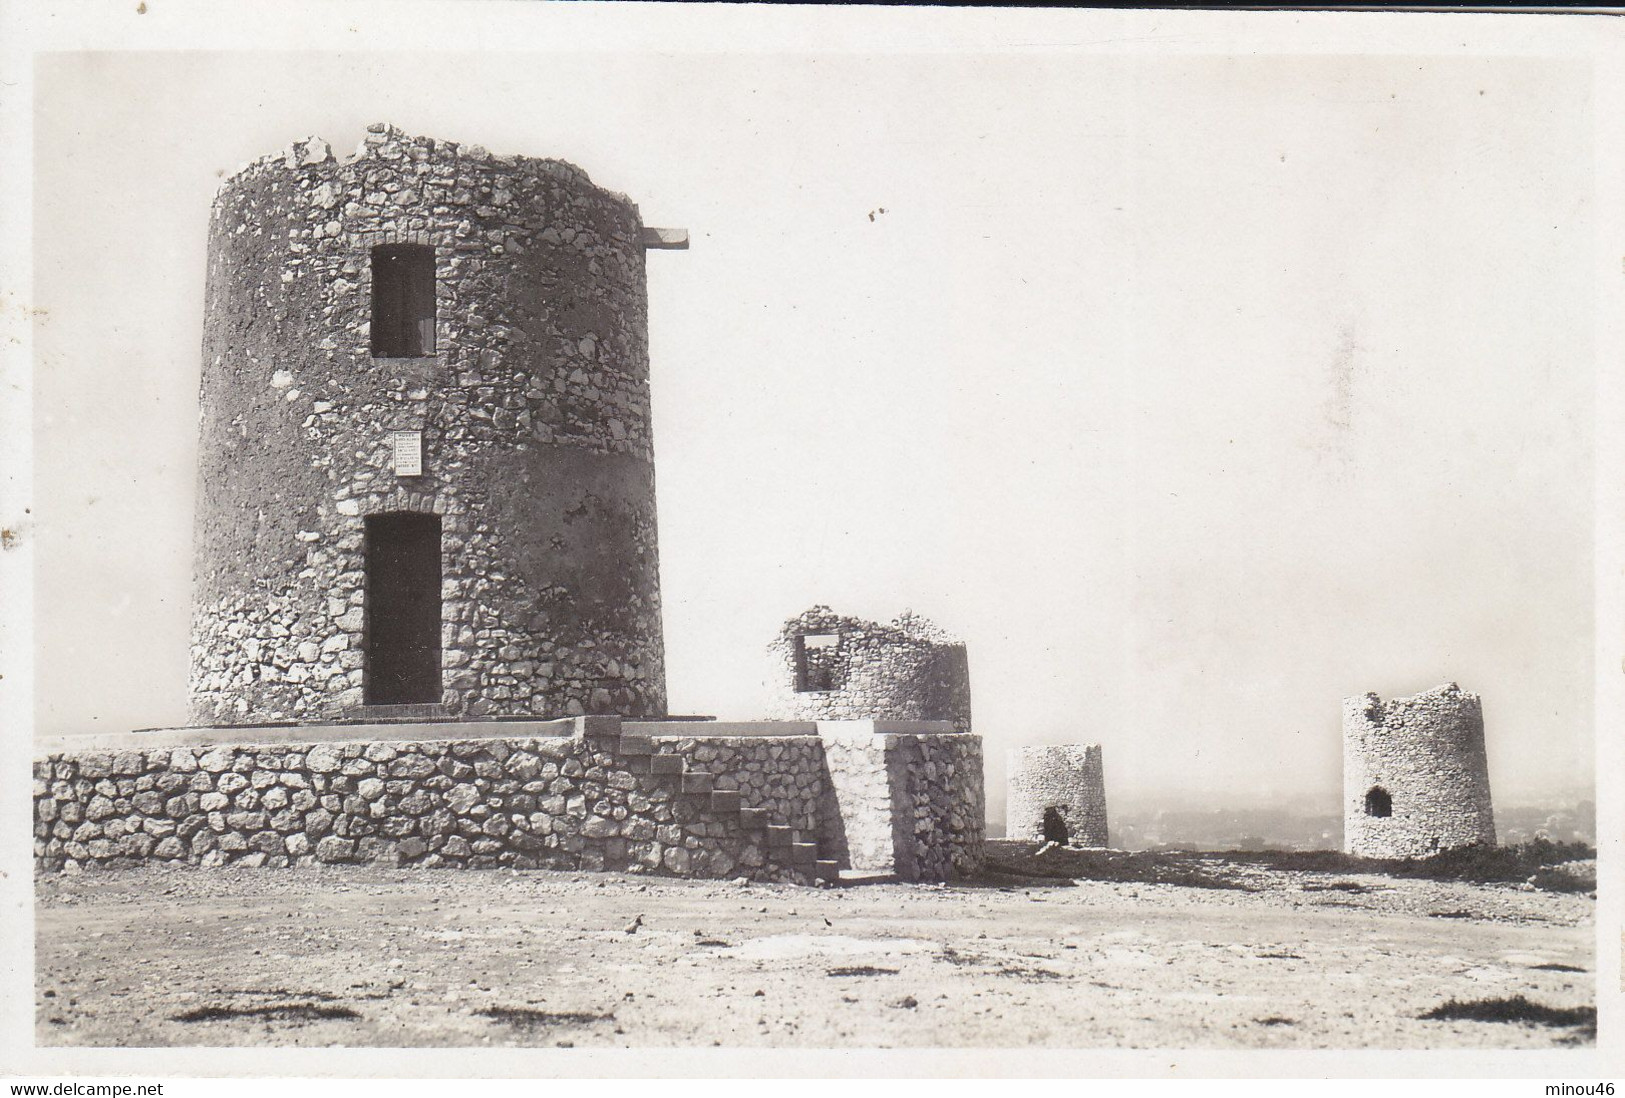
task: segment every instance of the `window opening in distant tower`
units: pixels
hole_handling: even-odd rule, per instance
[[[1390,817],[1392,813],[1392,800],[1390,794],[1380,787],[1374,787],[1365,794],[1365,814],[1374,817]]]
[[[434,248],[422,245],[392,244],[373,247],[371,255],[372,299],[371,350],[375,357],[423,357],[435,354],[436,301],[435,297]]]
[[[399,512],[369,516],[365,521],[365,597],[366,637],[363,674],[365,703],[373,705],[437,703],[441,701],[441,520],[439,515]]]
[[[839,639],[838,634],[810,634],[795,637],[796,691],[801,692],[831,691],[837,688],[835,663]]]

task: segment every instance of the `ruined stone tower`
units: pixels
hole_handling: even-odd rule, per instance
[[[1343,700],[1344,765],[1344,851],[1368,857],[1424,857],[1439,851],[1474,845],[1496,844],[1480,698],[1450,683],[1411,697],[1383,701],[1374,693]]]
[[[1006,838],[1027,841],[1052,841],[1066,845],[1086,847],[1107,847],[1109,840],[1101,747],[1097,744],[1025,746],[1011,749],[1007,756]]]
[[[818,605],[786,623],[769,648],[775,673],[770,685],[769,718],[788,720],[947,720],[960,732],[969,732],[971,723],[968,659],[964,644],[953,640],[926,619],[906,612],[892,623],[884,625],[835,614],[830,608]]]
[[[644,248],[674,245],[672,232],[643,228],[636,206],[563,161],[493,155],[480,148],[410,136],[373,125],[354,156],[340,160],[314,138],[249,165],[223,183],[212,209],[205,304],[190,693],[194,724],[357,716],[663,715],[666,707],[650,415]]]

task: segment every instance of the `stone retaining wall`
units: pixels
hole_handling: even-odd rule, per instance
[[[716,774],[716,788],[739,791],[743,807],[767,810],[779,821],[811,834],[816,833],[825,792],[823,746],[815,736],[791,737],[663,737],[656,740],[660,752],[682,756],[689,769]]]
[[[886,768],[894,787],[893,814],[896,860],[893,871],[903,880],[941,880],[973,872],[982,864],[985,835],[985,806],[982,745],[979,736],[893,736]]]
[[[158,861],[216,866],[273,867],[356,862],[395,865],[636,870],[704,877],[744,877],[806,883],[855,865],[829,845],[842,831],[842,806],[831,794],[831,771],[847,776],[870,764],[891,792],[891,807],[872,806],[910,839],[896,845],[896,872],[936,880],[974,867],[981,857],[980,741],[960,735],[869,735],[877,751],[833,749],[819,736],[718,736],[659,736],[623,734],[616,718],[577,718],[571,736],[481,736],[458,739],[130,747],[122,750],[57,751],[34,763],[35,854],[38,869],[120,867]]]
[[[872,734],[868,722],[830,722],[820,725],[830,800],[825,812],[824,848],[847,868],[893,874],[904,880],[939,880],[974,872],[984,859],[985,805],[981,738],[967,735]]]

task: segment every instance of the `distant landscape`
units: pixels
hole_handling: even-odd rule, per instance
[[[1110,828],[1112,847],[1130,850],[1293,850],[1340,849],[1342,841],[1342,815],[1308,806],[1269,808],[1217,807],[1173,810],[1131,804],[1111,811]],[[1541,802],[1495,806],[1497,837],[1502,844],[1516,844],[1542,837],[1557,842],[1582,842],[1595,846],[1595,804],[1590,793],[1554,796]]]

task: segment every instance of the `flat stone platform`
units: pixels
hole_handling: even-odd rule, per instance
[[[130,751],[185,746],[236,744],[273,745],[362,742],[419,742],[546,738],[579,735],[588,722],[617,722],[621,734],[648,737],[732,738],[739,737],[859,737],[865,735],[939,735],[956,733],[951,722],[916,720],[770,721],[719,721],[702,716],[651,720],[621,720],[612,716],[539,720],[516,718],[482,718],[469,720],[345,721],[155,728],[121,732],[35,738],[35,756],[69,753]]]

